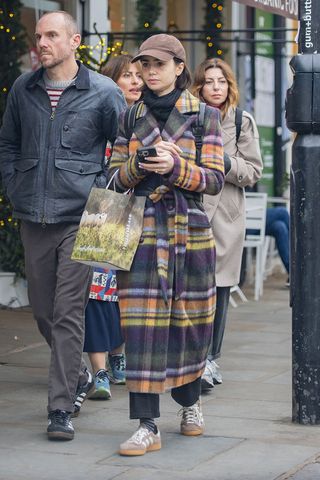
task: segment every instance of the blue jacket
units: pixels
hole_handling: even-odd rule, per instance
[[[38,223],[78,222],[93,184],[101,187],[105,187],[104,164],[104,154],[107,140],[113,142],[116,137],[119,113],[126,107],[125,102],[121,91],[112,80],[88,69],[80,64],[79,72],[74,85],[69,86],[62,94],[54,114],[51,109],[50,100],[45,88],[42,68],[34,72],[21,75],[11,88],[0,134],[0,168],[4,187],[13,207],[14,217]]]

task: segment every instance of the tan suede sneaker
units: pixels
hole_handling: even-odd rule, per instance
[[[204,422],[202,413],[200,399],[195,404],[189,407],[184,407],[178,412],[182,417],[180,428],[180,434],[188,436],[193,436],[202,435],[204,432]]]
[[[161,440],[160,433],[159,429],[156,435],[148,429],[142,424],[141,424],[138,430],[125,442],[120,445],[119,454],[123,456],[138,456],[143,455],[147,452],[155,451],[161,449]]]

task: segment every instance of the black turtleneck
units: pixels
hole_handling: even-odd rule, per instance
[[[182,90],[176,89],[165,95],[159,96],[152,92],[150,89],[146,88],[143,93],[143,100],[157,121],[161,132],[174,106],[181,94]]]

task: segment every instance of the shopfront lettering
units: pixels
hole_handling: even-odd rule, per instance
[[[235,0],[239,3],[249,6],[255,7],[267,11],[271,13],[296,19],[298,18],[298,0]]]

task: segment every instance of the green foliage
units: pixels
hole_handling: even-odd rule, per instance
[[[18,277],[25,277],[24,264],[24,253],[20,237],[19,228],[19,224],[17,220],[12,218],[12,208],[5,196],[0,185],[0,270],[10,272],[15,272]]]
[[[25,33],[20,20],[20,9],[22,5],[19,0],[0,0],[0,49],[1,53],[0,72],[0,125],[4,113],[8,94],[13,83],[20,74],[20,57],[26,52]],[[4,271],[16,272],[17,276],[24,276],[24,256],[19,231],[19,223],[11,217],[12,208],[4,194],[0,183],[0,269]]]
[[[207,58],[221,56],[226,52],[222,49],[221,42],[221,32],[223,28],[223,22],[224,0],[209,1],[207,0],[205,2],[205,18],[206,22],[204,27],[206,34],[206,50]]]
[[[136,4],[136,8],[137,26],[135,30],[138,32],[143,32],[144,34],[139,36],[136,43],[140,44],[147,38],[151,35],[160,31],[155,25],[161,13],[160,0],[137,0]]]
[[[10,3],[6,0],[0,0],[0,49],[1,53],[0,72],[0,119],[2,118],[5,108],[8,93],[13,83],[20,74],[20,57],[26,52],[25,33],[20,21],[20,12],[21,2],[18,0],[10,0]]]

